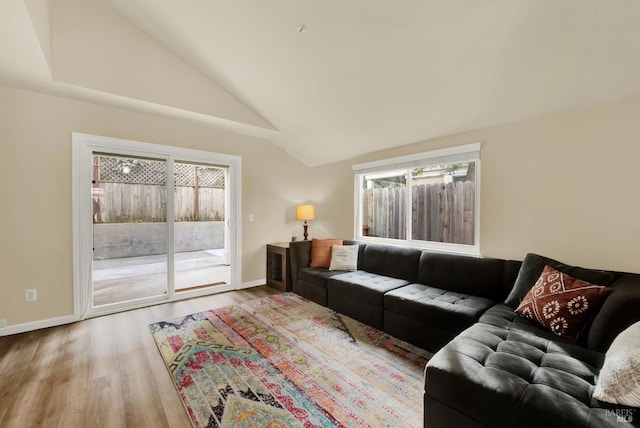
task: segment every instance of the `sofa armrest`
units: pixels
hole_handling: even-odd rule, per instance
[[[292,290],[297,293],[298,289],[298,273],[300,269],[310,266],[311,256],[311,241],[296,241],[290,243],[290,265],[292,285]]]
[[[605,353],[618,334],[634,323],[640,320],[640,311],[637,310],[640,305],[640,274],[635,274],[627,273],[618,278],[610,287],[614,290],[607,298],[594,319],[588,330],[588,338],[587,343],[589,348],[601,352]]]

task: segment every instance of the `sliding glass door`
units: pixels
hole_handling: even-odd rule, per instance
[[[92,306],[96,307],[168,295],[167,259],[167,222],[166,207],[167,189],[166,184],[167,160],[94,152],[92,156],[93,177],[92,182],[93,216],[92,283]]]
[[[175,292],[181,292],[230,284],[230,268],[228,260],[227,195],[227,168],[208,164],[180,161],[174,163],[174,217],[175,221],[174,238]]]
[[[168,300],[174,300],[238,288],[236,281],[239,276],[238,228],[233,226],[233,218],[239,210],[240,198],[234,188],[239,181],[240,161],[237,157],[74,133],[74,291],[78,318],[93,314],[113,312]]]

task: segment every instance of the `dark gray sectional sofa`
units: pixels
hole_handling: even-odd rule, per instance
[[[291,243],[292,286],[295,293],[435,353],[425,369],[424,426],[429,428],[460,427],[640,427],[640,409],[598,402],[591,396],[607,349],[617,334],[640,319],[640,275],[577,268],[533,254],[527,255],[525,262],[430,252],[413,248],[345,241],[344,245],[359,245],[358,271],[349,272],[310,267],[311,241]],[[545,264],[574,277],[611,287],[613,291],[587,329],[573,342],[562,338],[513,312],[526,292],[522,287],[523,280],[540,274]]]

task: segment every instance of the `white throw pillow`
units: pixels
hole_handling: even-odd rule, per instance
[[[359,246],[357,245],[332,245],[331,258],[329,270],[337,270],[356,271],[357,269],[358,252]]]
[[[599,400],[610,403],[619,404],[635,407],[640,407],[640,321],[629,327],[618,335],[611,345],[605,355],[605,360],[595,387],[593,397]]]

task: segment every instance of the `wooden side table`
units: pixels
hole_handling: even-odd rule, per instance
[[[267,285],[283,291],[291,291],[292,289],[290,270],[290,261],[289,242],[285,242],[281,243],[275,243],[267,244],[266,259],[266,283]]]

